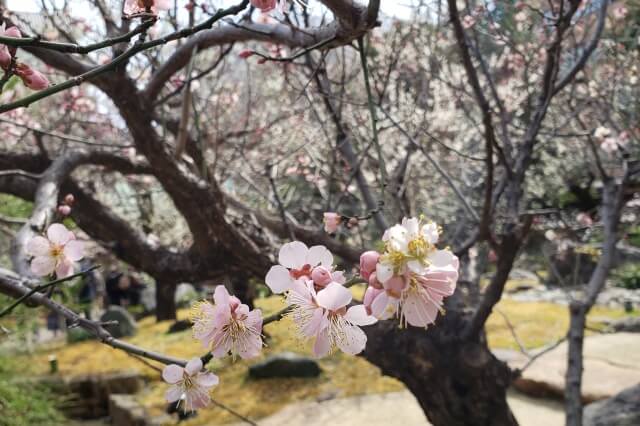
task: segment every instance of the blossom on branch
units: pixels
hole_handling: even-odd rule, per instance
[[[321,266],[328,270],[332,270],[333,260],[333,256],[329,250],[325,247],[320,245],[309,248],[303,243],[298,241],[294,241],[283,245],[280,250],[279,255],[279,265],[272,266],[266,275],[265,282],[272,292],[279,294],[291,289],[295,282],[301,279],[311,279],[314,268]],[[338,272],[331,272],[333,280],[341,280],[342,273]]]
[[[224,286],[220,285],[215,288],[214,299],[215,305],[205,301],[194,306],[192,316],[194,338],[200,340],[205,348],[209,349],[214,357],[221,358],[231,353],[233,357],[238,356],[244,359],[256,357],[260,352],[263,344],[261,335],[262,329],[262,314],[260,309],[251,310],[236,297],[230,295]]]
[[[12,59],[16,52],[16,49],[17,48],[5,45],[0,45],[0,67],[6,70],[10,67]],[[0,31],[0,35],[6,37],[21,38],[21,33],[17,27],[13,26],[5,30],[3,25]]]
[[[172,0],[126,0],[124,6],[124,11],[123,11],[125,15],[134,15],[142,13],[146,13],[149,9],[153,14],[157,14],[159,10],[169,10],[172,6]]]
[[[36,236],[30,239],[26,245],[26,252],[34,257],[31,261],[31,270],[34,275],[39,276],[47,276],[55,272],[57,278],[60,279],[74,274],[74,262],[81,260],[83,256],[83,242],[77,241],[74,234],[63,225],[58,223],[53,223],[47,230],[47,238],[40,236]]]
[[[363,304],[346,308],[352,301],[351,292],[340,283],[332,282],[317,293],[311,280],[305,282],[297,281],[287,295],[287,302],[294,307],[290,315],[295,323],[301,335],[308,339],[314,339],[313,352],[316,357],[322,357],[330,353],[337,348],[348,354],[354,355],[360,353],[365,348],[367,337],[359,326],[369,325],[376,322],[376,318],[368,314]]]
[[[214,374],[203,370],[203,364],[200,358],[196,358],[190,359],[185,368],[175,364],[168,365],[163,369],[162,376],[165,382],[171,385],[165,395],[167,401],[171,403],[177,401],[184,402],[184,411],[190,411],[206,407],[210,402],[209,389],[219,383],[219,378]]]
[[[332,212],[325,212],[323,216],[324,229],[328,234],[332,234],[336,233],[341,222],[341,217],[338,213]]]
[[[15,74],[20,77],[24,85],[33,90],[41,90],[45,89],[49,86],[49,82],[47,78],[43,74],[27,65],[23,63],[17,63],[15,70]]]

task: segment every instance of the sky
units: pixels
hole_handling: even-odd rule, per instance
[[[411,11],[411,4],[416,2],[416,0],[381,0],[381,11],[387,15],[403,19],[409,18]],[[18,12],[37,12],[40,10],[39,6],[40,0],[9,0],[6,2],[9,9]],[[224,0],[223,3],[233,4],[235,1]],[[311,3],[315,3],[318,0],[311,0]],[[365,3],[365,0],[360,0],[364,3]],[[78,3],[84,3],[82,0],[82,2],[78,1]]]

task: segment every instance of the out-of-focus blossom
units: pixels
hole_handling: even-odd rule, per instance
[[[146,12],[148,7],[151,11],[151,13],[157,14],[159,10],[167,10],[171,8],[173,2],[170,0],[125,0],[124,11],[123,11],[125,15],[133,15]]]
[[[71,207],[68,205],[65,204],[63,205],[58,206],[57,210],[59,214],[63,216],[67,216],[70,215],[71,211]]]
[[[309,248],[303,243],[298,241],[294,241],[283,245],[279,252],[279,265],[272,266],[266,276],[265,281],[273,293],[282,293],[290,289],[295,281],[302,278],[307,279],[311,278],[312,270],[319,265],[331,270],[333,263],[333,256],[329,250],[325,247],[320,245]]]
[[[249,49],[243,49],[243,50],[239,52],[238,56],[241,58],[245,59],[255,54],[255,53],[253,50]]]
[[[49,81],[43,74],[36,70],[23,63],[16,64],[15,73],[20,77],[24,84],[24,85],[33,90],[41,90],[46,89],[49,85]]]
[[[628,9],[624,4],[615,5],[612,11],[612,16],[617,20],[621,20],[625,18],[628,14]]]
[[[359,305],[347,308],[352,299],[351,292],[341,284],[333,282],[320,291],[316,293],[313,284],[310,280],[306,282],[297,281],[287,296],[288,303],[293,306],[291,315],[302,336],[306,338],[314,339],[313,352],[316,357],[323,357],[336,348],[348,354],[354,355],[359,353],[365,348],[367,337],[359,327],[375,323],[376,319],[367,313],[365,306]]]
[[[602,126],[599,126],[594,132],[594,137],[599,139],[603,139],[608,136],[609,136],[611,132],[610,129],[607,128]]]
[[[65,205],[66,204],[70,206],[73,205],[73,204],[75,200],[75,196],[74,198],[73,194],[67,194],[64,198]]]
[[[165,395],[167,401],[184,403],[184,411],[191,411],[206,407],[210,402],[209,390],[219,383],[219,378],[214,374],[207,371],[203,371],[203,364],[200,358],[197,357],[190,360],[184,368],[178,365],[174,364],[167,365],[163,370],[162,375],[164,381],[171,385]]]
[[[55,272],[58,279],[64,278],[74,273],[74,262],[81,260],[83,256],[83,243],[75,239],[75,235],[62,224],[54,223],[46,230],[47,237],[40,236],[36,236],[30,239],[26,245],[26,252],[34,257],[31,261],[31,269],[32,273],[38,276],[47,276]]]
[[[16,54],[16,49],[13,47],[5,45],[0,45],[0,65],[4,70],[8,69],[11,63],[12,57]],[[13,26],[5,30],[0,30],[1,35],[6,37],[21,38],[21,33],[17,27]]]
[[[193,329],[195,338],[201,341],[204,347],[209,349],[214,357],[221,358],[230,353],[234,356],[239,356],[244,359],[256,357],[260,353],[262,346],[262,314],[259,309],[251,310],[236,297],[230,295],[224,286],[220,285],[215,288],[214,299],[215,305],[203,301],[195,306],[192,317],[194,324]]]
[[[468,29],[472,28],[475,25],[476,21],[474,17],[470,15],[467,15],[463,18],[462,23],[463,28]]]
[[[338,213],[332,212],[325,212],[323,216],[324,229],[326,233],[332,234],[336,233],[341,222],[341,217]]]
[[[576,221],[583,226],[588,227],[592,226],[593,224],[593,220],[589,214],[582,212],[580,212],[576,217]]]

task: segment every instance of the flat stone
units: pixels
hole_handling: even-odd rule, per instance
[[[611,397],[627,388],[640,382],[640,340],[635,333],[616,333],[585,337],[584,352],[584,368],[582,388],[582,397],[585,402],[590,402]],[[565,342],[556,348],[541,356],[523,372],[522,376],[516,380],[514,384],[517,389],[532,396],[562,398],[564,393],[568,346]],[[510,359],[498,351],[497,356],[505,361],[513,368],[521,368],[528,360],[524,355],[519,356],[513,355]]]
[[[259,421],[260,426],[302,425],[307,426],[351,426],[356,425],[379,426],[399,425],[416,426],[429,426],[430,424],[414,396],[407,391],[368,395],[319,401],[302,402],[290,405],[273,415]],[[527,397],[516,392],[509,392],[508,400],[513,412],[521,426],[560,426],[564,424],[564,417],[562,405],[557,402],[540,400]]]
[[[113,394],[109,396],[109,415],[111,418],[111,422],[113,425],[124,426],[147,426],[146,418],[148,417],[145,409],[137,402],[133,396],[124,394]]]
[[[279,354],[272,356],[257,364],[253,365],[249,368],[249,376],[256,379],[282,377],[317,377],[321,372],[319,365],[315,360],[290,352],[284,352]]]
[[[640,317],[629,317],[614,321],[611,321],[608,325],[609,329],[615,332],[623,332],[640,333]]]
[[[105,328],[116,338],[126,337],[135,335],[137,328],[136,322],[132,315],[124,308],[116,305],[113,305],[108,307],[105,313],[101,316],[100,321],[105,322],[115,321],[118,324],[110,325],[106,325]]]
[[[640,425],[640,384],[625,390],[611,398],[595,402],[587,406],[584,411],[584,426],[608,426],[612,425],[621,426],[635,426]]]

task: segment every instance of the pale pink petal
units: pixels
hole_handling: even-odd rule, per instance
[[[175,364],[170,364],[163,368],[162,377],[164,381],[170,384],[175,384],[182,380],[183,374],[184,369],[180,366]]]
[[[55,257],[47,256],[38,256],[33,258],[31,262],[31,272],[35,275],[40,277],[49,275],[53,273],[55,269],[56,263]]]
[[[333,264],[333,256],[329,250],[326,247],[319,245],[310,248],[306,256],[306,263],[312,266],[320,265],[330,269]]]
[[[221,328],[228,324],[230,320],[231,316],[231,310],[228,304],[227,305],[219,304],[214,305],[214,311],[212,323],[213,327]]]
[[[454,262],[455,257],[450,251],[446,250],[437,250],[428,255],[428,259],[432,266],[437,267],[444,267],[450,265]]]
[[[68,242],[73,238],[73,233],[68,230],[63,224],[55,223],[51,224],[47,230],[47,236],[50,241],[54,244],[60,245],[64,245]]]
[[[28,241],[25,247],[27,254],[34,256],[49,256],[51,252],[51,245],[48,239],[41,236],[35,236]]]
[[[73,275],[74,271],[74,266],[72,262],[64,257],[56,266],[55,270],[57,279],[61,279]]]
[[[179,386],[173,385],[174,386],[170,386],[168,390],[166,391],[165,396],[166,401],[170,403],[173,402],[177,401],[182,397],[183,391]]]
[[[216,305],[223,306],[228,306],[230,301],[230,296],[226,288],[222,285],[217,285],[214,291],[214,301]]]
[[[382,286],[387,290],[393,292],[393,294],[399,295],[406,287],[407,283],[407,279],[403,276],[394,276],[385,282]]]
[[[240,318],[245,317],[249,314],[250,309],[249,309],[248,305],[244,304],[240,304],[236,309],[234,313],[236,317],[236,318]]]
[[[424,235],[427,241],[431,244],[436,244],[439,238],[438,226],[435,223],[431,222],[424,225],[423,226],[421,231]]]
[[[318,305],[331,311],[335,311],[349,304],[352,299],[352,294],[347,288],[337,283],[331,283],[325,288],[317,293],[316,300]]]
[[[384,283],[392,277],[394,273],[392,268],[391,265],[383,263],[378,263],[376,267],[376,275],[377,279],[380,283]]]
[[[279,263],[284,266],[291,269],[299,269],[303,267],[309,250],[305,244],[299,241],[295,241],[283,245],[279,252]]]
[[[74,261],[78,261],[82,259],[84,255],[84,243],[80,241],[76,240],[71,240],[65,245],[63,250],[64,254],[69,260]]]
[[[5,45],[0,45],[0,67],[4,69],[8,69],[9,68],[11,64],[12,56],[9,51],[8,47]]]
[[[320,333],[328,324],[328,313],[324,309],[318,308],[313,311],[311,320],[300,330],[301,334],[306,337],[311,337]]]
[[[249,359],[257,357],[259,355],[262,348],[262,341],[261,337],[256,335],[257,336],[251,336],[246,339],[238,352],[241,358],[245,359]]]
[[[248,313],[245,323],[250,327],[251,327],[259,333],[262,331],[262,326],[263,320],[262,313],[260,309],[256,309]]]
[[[417,235],[419,231],[419,219],[417,218],[403,218],[402,223],[402,225],[407,231],[410,236],[417,236]]]
[[[331,345],[329,337],[326,331],[319,334],[316,338],[313,348],[313,353],[315,357],[320,358],[325,356],[329,353],[331,349]]]
[[[369,286],[366,291],[363,298],[363,305],[370,308],[373,301],[380,293],[385,291],[382,289],[380,289]]]
[[[212,373],[208,372],[206,373],[202,373],[197,376],[196,380],[199,385],[206,388],[209,388],[219,384],[219,380],[218,376]]]
[[[186,364],[185,371],[186,371],[188,375],[192,376],[196,374],[202,370],[203,368],[203,364],[201,359],[197,357],[195,357],[188,361],[187,366]]]
[[[394,297],[390,297],[386,291],[385,291],[376,296],[371,306],[372,315],[378,319],[383,320],[391,318],[396,312],[399,304],[399,299]]]
[[[367,338],[364,332],[359,327],[347,325],[343,329],[343,333],[340,334],[341,338],[336,343],[339,348],[345,353],[352,355],[355,355],[363,351],[366,345]]]
[[[402,313],[407,322],[412,326],[421,327],[426,327],[434,322],[435,322],[438,311],[438,306],[430,300],[422,293],[413,293],[406,298],[402,306]]]
[[[186,393],[187,399],[185,405],[190,408],[194,410],[203,408],[207,407],[210,402],[210,397],[207,390],[199,387],[195,387]]]
[[[357,305],[349,308],[344,316],[345,320],[346,320],[355,325],[362,326],[370,325],[376,323],[377,319],[373,316],[368,314],[364,305]]]
[[[415,260],[409,260],[411,261],[407,262],[407,266],[409,270],[419,275],[420,275],[424,274],[427,270],[427,266],[423,265],[421,261]]]
[[[265,280],[266,283],[273,293],[278,294],[282,293],[290,289],[293,283],[293,279],[292,279],[288,270],[284,267],[280,265],[275,265],[270,268],[267,274]]]

